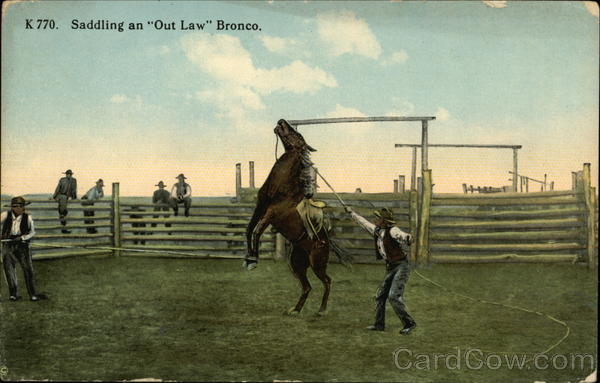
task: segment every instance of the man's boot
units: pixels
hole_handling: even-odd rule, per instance
[[[66,219],[65,221],[64,217],[60,217],[60,221],[62,226],[65,227],[60,231],[64,234],[70,234],[71,232],[71,231],[66,229]]]
[[[405,323],[405,327],[401,330],[400,329],[400,334],[403,335],[407,335],[411,333],[416,327],[417,325],[415,321],[411,318],[407,318],[402,321]]]

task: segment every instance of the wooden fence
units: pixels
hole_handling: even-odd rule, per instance
[[[423,255],[432,262],[585,262],[592,267],[596,264],[597,242],[597,214],[596,191],[590,185],[590,164],[585,164],[580,176],[580,181],[573,190],[530,193],[503,193],[483,195],[448,194],[432,194],[430,209],[428,213],[430,217],[430,229],[429,252]]]
[[[194,197],[189,217],[183,216],[183,208],[180,209],[180,215],[175,217],[172,210],[155,212],[150,197],[130,197],[118,198],[118,186],[113,186],[113,196],[96,201],[94,206],[82,206],[79,200],[69,202],[66,229],[71,230],[71,234],[64,234],[58,218],[57,203],[48,197],[26,197],[32,204],[26,207],[34,218],[36,234],[32,243],[32,254],[34,259],[62,258],[71,256],[112,254],[134,256],[189,257],[205,258],[209,257],[230,258],[242,258],[246,253],[245,229],[254,208],[254,204],[230,202],[228,198],[217,198],[210,200]],[[275,250],[274,234],[266,231],[261,242],[261,254],[267,257],[272,256]],[[95,217],[83,217],[83,210],[95,210]],[[2,207],[7,210],[10,200],[2,198]],[[89,228],[96,228],[97,234],[88,233]],[[118,252],[117,248],[129,249]],[[84,223],[92,219],[94,223]]]
[[[372,220],[374,208],[389,207],[394,211],[398,226],[413,235],[415,240],[411,250],[411,259],[419,263],[436,262],[584,262],[593,267],[596,263],[597,241],[597,211],[596,190],[590,186],[590,167],[585,163],[584,170],[574,173],[575,185],[572,190],[530,193],[464,194],[432,194],[432,177],[430,169],[423,172],[421,194],[413,190],[402,193],[340,193],[341,197],[360,214]],[[184,217],[182,207],[179,216],[174,216],[172,210],[155,211],[150,197],[119,197],[119,185],[114,183],[112,196],[96,202],[94,206],[82,206],[80,201],[69,201],[68,228],[71,234],[63,234],[58,218],[57,203],[48,197],[27,197],[33,203],[26,208],[34,215],[37,234],[32,246],[34,259],[57,258],[71,256],[109,254],[134,256],[243,258],[246,253],[245,230],[254,208],[257,188],[239,188],[237,198],[194,198],[189,217]],[[332,236],[341,247],[352,253],[357,263],[375,262],[373,238],[353,221],[332,193],[318,193],[316,199],[327,201],[326,214],[330,217],[333,228]],[[264,258],[285,256],[285,241],[268,228],[262,236],[260,254]],[[95,210],[94,218],[83,216],[84,210]],[[2,204],[6,210],[10,200],[3,196]],[[89,228],[95,228],[97,233],[88,233]]]

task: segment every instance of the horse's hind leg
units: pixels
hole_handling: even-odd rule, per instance
[[[319,242],[315,247],[309,256],[311,266],[315,274],[322,282],[324,287],[324,291],[321,305],[317,314],[322,315],[326,312],[328,300],[331,288],[332,279],[328,276],[326,272],[328,261],[329,250],[328,246],[322,246]]]
[[[290,264],[293,274],[301,283],[302,292],[296,305],[287,312],[291,315],[296,315],[300,313],[312,288],[307,277],[307,271],[309,264],[308,258],[303,249],[294,245],[290,259]]]

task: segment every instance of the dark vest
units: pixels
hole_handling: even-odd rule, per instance
[[[401,261],[406,259],[406,254],[402,249],[399,243],[391,236],[390,232],[392,227],[388,227],[384,229],[383,244],[384,249],[386,254],[388,263],[393,263]],[[378,258],[382,258],[379,253],[377,245],[378,236],[380,231],[376,229],[374,233],[375,247]]]
[[[13,221],[13,216],[12,211],[8,211],[7,217],[3,225],[2,230],[2,238],[6,238],[10,237]],[[30,232],[30,228],[28,224],[28,215],[24,212],[21,219],[20,228],[21,235],[25,235]]]

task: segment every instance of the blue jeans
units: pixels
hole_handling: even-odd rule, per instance
[[[410,272],[410,265],[407,259],[393,264],[388,264],[387,273],[376,294],[375,326],[383,329],[385,326],[385,314],[386,302],[388,299],[392,307],[405,326],[414,322],[413,318],[409,315],[403,298],[404,289],[405,285],[408,280]]]

